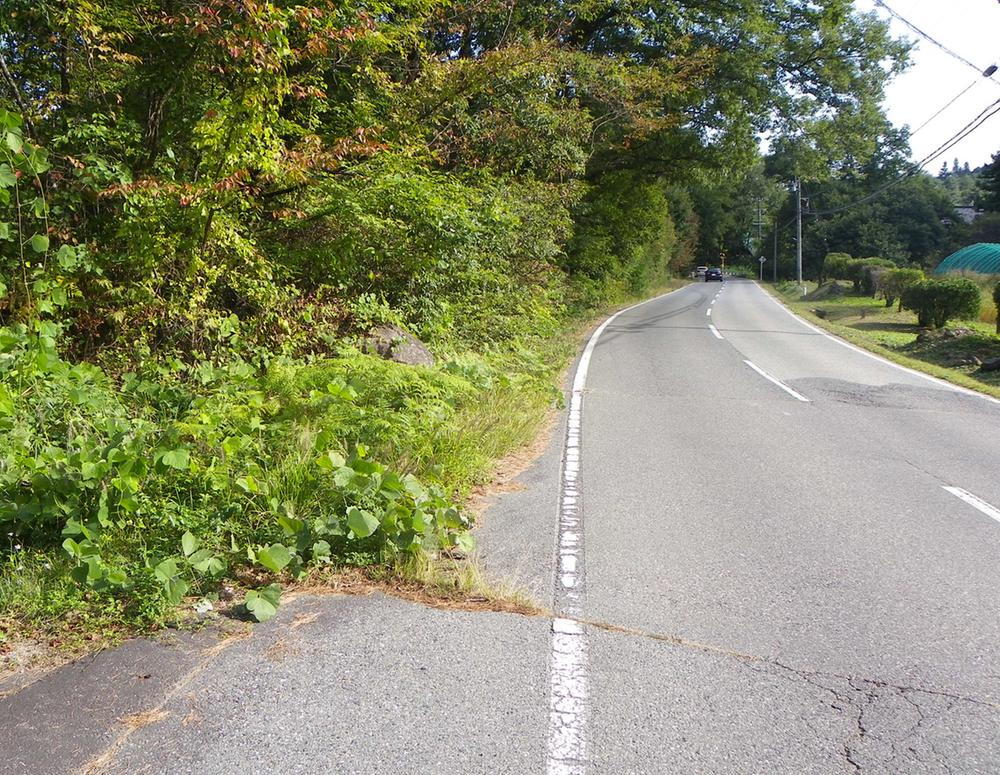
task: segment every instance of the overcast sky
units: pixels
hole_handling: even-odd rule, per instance
[[[1000,99],[1000,71],[990,79],[977,76],[974,70],[919,36],[899,21],[892,20],[892,31],[897,36],[915,40],[917,44],[911,55],[911,68],[891,84],[887,92],[886,108],[890,119],[897,125],[908,124],[914,130],[969,85],[976,82],[972,89],[911,139],[914,160],[922,159],[951,137],[994,101]],[[925,32],[982,70],[995,63],[1000,64],[1000,4],[995,0],[884,0],[887,5]],[[950,166],[954,157],[975,167],[988,162],[992,154],[1000,150],[1000,113],[941,157],[927,164],[926,170],[936,173],[945,159]],[[861,12],[874,10],[883,18],[891,17],[872,0],[856,0],[855,5]]]

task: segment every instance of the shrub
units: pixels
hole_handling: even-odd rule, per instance
[[[977,285],[966,278],[948,278],[944,279],[925,279],[911,285],[902,292],[902,306],[917,313],[919,326],[942,328],[950,319],[974,317],[978,315],[981,303],[981,296]]]
[[[365,356],[339,359],[335,369],[276,362],[265,374],[238,360],[222,367],[207,363],[163,365],[126,376],[118,386],[94,365],[66,363],[56,350],[59,327],[46,320],[0,328],[0,529],[16,543],[53,553],[60,545],[71,564],[72,578],[95,594],[122,601],[148,621],[189,594],[209,592],[230,570],[250,563],[273,573],[301,574],[306,568],[360,555],[377,560],[455,545],[468,546],[468,522],[440,487],[422,483],[399,465],[404,454],[395,454],[396,472],[369,457],[370,444],[385,455],[396,444],[421,456],[421,473],[431,469],[435,455],[418,447],[448,423],[455,405],[474,396],[477,389],[463,376],[411,369]],[[258,619],[271,609],[255,602]]]
[[[896,264],[889,260],[876,257],[857,259],[852,265],[854,274],[852,278],[856,292],[862,292],[873,297],[877,294],[879,278],[885,271],[896,268]]]
[[[902,309],[902,296],[905,289],[925,278],[922,270],[916,269],[899,268],[897,269],[887,269],[878,276],[878,289],[883,295],[885,299],[885,306],[890,308],[897,300],[901,301],[899,309]]]
[[[820,280],[821,285],[826,279],[838,279],[847,280],[851,279],[849,272],[849,266],[854,260],[849,254],[835,252],[827,254],[825,258],[821,269]]]
[[[994,305],[997,311],[996,329],[998,334],[1000,334],[1000,282],[997,282],[993,290],[993,299]]]
[[[896,264],[889,260],[877,257],[862,258],[856,259],[844,253],[831,253],[824,259],[823,274],[827,277],[834,279],[845,280],[852,282],[856,293],[864,292],[870,295],[874,295],[876,288],[877,274],[876,269],[881,268],[888,269],[895,268]]]
[[[578,226],[567,247],[564,268],[577,279],[578,294],[596,304],[638,293],[663,281],[678,247],[678,241],[664,184],[644,181],[640,176],[624,173],[608,173],[592,186],[577,209]]]

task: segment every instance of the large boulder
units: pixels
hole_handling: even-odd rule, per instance
[[[435,358],[428,348],[417,338],[398,326],[383,324],[372,329],[366,336],[364,340],[365,349],[370,352],[374,352],[387,359],[408,365],[435,366]]]

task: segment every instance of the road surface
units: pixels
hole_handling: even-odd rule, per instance
[[[750,281],[694,284],[615,316],[585,350],[568,411],[543,457],[520,478],[524,488],[501,497],[488,511],[479,535],[490,571],[515,576],[555,611],[553,618],[439,611],[385,598],[300,597],[243,642],[134,646],[46,677],[0,701],[1,772],[64,772],[90,765],[93,772],[301,773],[988,773],[1000,771],[1000,442],[1000,404],[935,382],[866,355],[802,323]],[[116,691],[94,696],[110,680]]]

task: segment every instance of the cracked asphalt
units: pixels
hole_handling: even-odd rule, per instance
[[[608,327],[591,364],[584,414],[583,468],[588,617],[681,638],[689,645],[605,644],[603,635],[591,639],[594,772],[1000,772],[1000,620],[998,612],[1000,525],[941,488],[958,486],[993,504],[1000,504],[998,404],[953,390],[849,349],[798,322],[751,282],[733,281],[715,301],[717,285],[699,284],[623,315]],[[759,375],[746,360],[809,400],[803,403]],[[710,305],[720,341],[707,329],[705,308]]]
[[[593,352],[584,400],[580,488],[586,598],[578,620],[587,636],[586,756],[573,773],[1000,773],[1000,524],[942,488],[958,487],[1000,506],[999,404],[954,391],[846,348],[797,322],[751,282],[731,281],[716,301],[719,285],[697,284],[624,313],[608,326]],[[548,759],[551,618],[435,610],[377,595],[361,598],[300,595],[247,638],[225,641],[207,636],[133,643],[11,688],[0,685],[0,773],[543,773]],[[542,457],[519,478],[523,488],[496,497],[478,536],[489,573],[519,581],[545,606],[553,605],[563,424]],[[746,360],[809,400],[801,401],[748,366]]]

